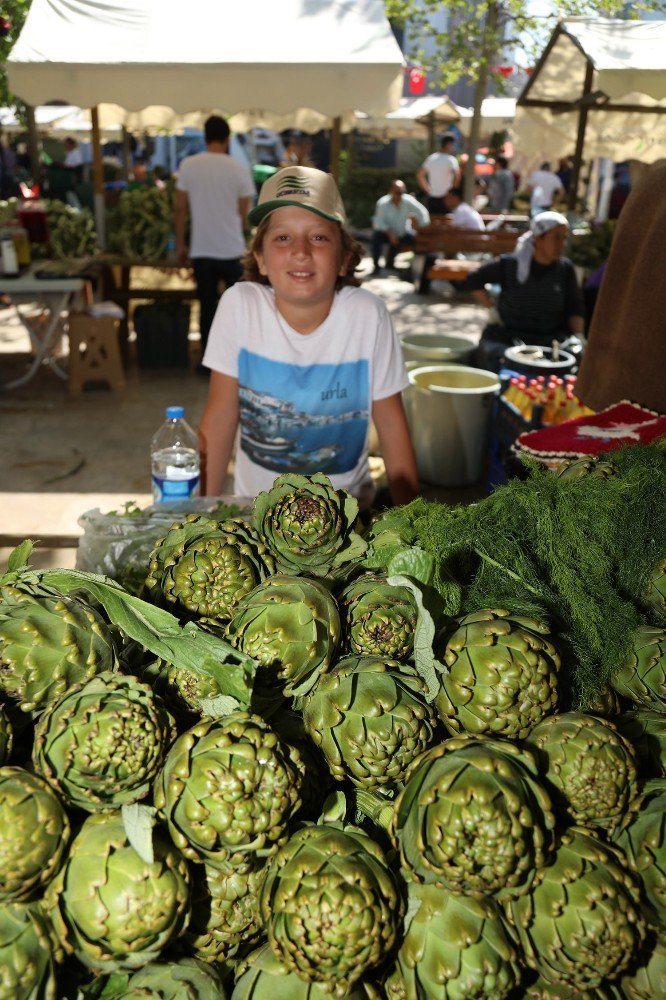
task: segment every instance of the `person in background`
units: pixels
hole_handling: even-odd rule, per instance
[[[528,190],[530,194],[530,213],[532,217],[542,212],[548,211],[554,202],[563,196],[564,190],[560,178],[552,171],[550,162],[546,161],[541,164],[540,169],[532,173],[528,182]]]
[[[452,188],[460,184],[461,174],[459,163],[453,153],[455,138],[452,133],[445,133],[442,138],[440,151],[430,154],[425,160],[416,173],[416,179],[422,189],[427,195],[426,206],[430,214],[446,214],[446,208],[443,200],[446,193]]]
[[[508,167],[508,159],[500,154],[495,161],[493,173],[488,179],[487,184],[488,202],[487,209],[489,213],[504,213],[509,211],[515,192],[515,177]]]
[[[285,153],[280,163],[280,167],[284,167],[292,165],[311,166],[313,165],[310,159],[312,144],[310,138],[299,131],[294,130],[291,134],[285,146]]]
[[[18,197],[19,193],[17,174],[17,157],[10,145],[0,133],[0,198],[7,199],[14,197]]]
[[[560,159],[558,165],[556,175],[559,179],[563,190],[565,194],[568,194],[573,170],[573,161],[571,157],[567,156]]]
[[[200,328],[202,356],[205,351],[209,332],[219,298],[218,285],[223,280],[226,289],[232,287],[242,274],[241,258],[245,248],[244,228],[248,211],[255,194],[255,186],[249,169],[228,154],[230,131],[227,121],[218,115],[208,117],[204,127],[206,151],[185,158],[180,164],[176,185],[174,220],[177,261],[182,265],[190,258],[197,287],[197,295],[200,305]],[[188,213],[190,217],[191,236],[189,250],[185,238]],[[200,364],[197,371],[207,373]]]
[[[401,245],[406,247],[413,245],[416,231],[420,225],[427,225],[430,220],[429,213],[417,199],[407,193],[403,180],[393,180],[388,194],[377,199],[372,223],[373,227],[371,248],[374,273],[380,270],[379,259],[387,243],[388,250],[385,256],[385,267],[393,268],[397,248]]]
[[[83,157],[78,143],[73,137],[67,137],[64,141],[65,154],[63,162],[63,166],[69,170],[77,183],[82,180],[83,168]]]
[[[470,292],[485,305],[494,306],[495,302],[486,290],[486,285],[497,285],[501,289],[496,306],[499,315],[499,322],[489,324],[484,330],[473,360],[477,367],[495,371],[506,348],[520,343],[550,347],[554,339],[563,342],[574,336],[581,342],[584,337],[584,307],[573,264],[563,254],[569,230],[566,217],[556,212],[544,212],[532,219],[529,232],[522,235],[512,253],[504,254],[481,266],[460,285],[460,292]]]
[[[348,233],[343,203],[332,175],[312,168],[291,165],[269,178],[262,187],[257,205],[249,212],[249,221],[257,227],[245,259],[244,279],[221,298],[203,363],[211,369],[209,395],[199,428],[204,470],[203,495],[221,495],[238,427],[240,431],[234,470],[234,494],[250,497],[270,488],[277,474],[325,472],[336,489],[345,489],[358,498],[361,508],[370,507],[375,493],[368,461],[368,440],[371,419],[378,433],[393,503],[406,503],[418,493],[416,462],[401,397],[407,378],[399,343],[386,307],[376,296],[359,286],[355,271],[362,257],[362,248]]]
[[[444,198],[444,203],[446,208],[451,214],[450,221],[453,226],[477,231],[481,231],[485,230],[485,225],[479,213],[470,205],[463,200],[463,193],[461,187],[456,187],[448,191]]]
[[[587,346],[583,356],[576,384],[576,393],[585,404],[597,411],[626,399],[660,413],[666,413],[666,379],[665,375],[666,341],[666,282],[659,280],[660,264],[666,257],[666,164],[650,166],[632,189],[617,224],[589,330]]]

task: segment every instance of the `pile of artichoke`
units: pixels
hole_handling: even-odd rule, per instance
[[[522,1000],[586,998],[653,1000],[666,995],[666,639],[663,554],[653,575],[643,625],[598,706],[573,704],[564,650],[547,622],[498,606],[447,617],[435,590],[400,568],[381,573],[382,523],[363,524],[355,500],[321,475],[280,477],[244,517],[192,516],[173,524],[152,550],[141,598],[105,578],[81,571],[31,570],[28,543],[16,550],[0,583],[0,1000],[214,1000]]]

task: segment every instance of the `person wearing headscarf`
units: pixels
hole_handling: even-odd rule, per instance
[[[586,405],[598,411],[625,399],[660,413],[666,413],[666,284],[659,276],[666,254],[666,165],[649,167],[630,193],[617,224],[588,332],[588,342],[576,384],[576,392]]]
[[[477,299],[487,305],[496,307],[499,321],[487,324],[473,361],[478,367],[496,370],[506,348],[518,344],[550,346],[555,339],[561,343],[574,336],[582,342],[584,330],[584,314],[583,301],[573,265],[563,254],[569,230],[567,219],[560,213],[550,211],[539,214],[531,220],[529,231],[520,237],[514,250],[490,261],[471,274],[461,286],[461,291],[471,291]],[[487,285],[499,286],[499,296],[496,303],[486,290]]]

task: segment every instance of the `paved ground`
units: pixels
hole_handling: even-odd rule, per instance
[[[35,501],[27,494],[109,494],[142,495],[149,492],[149,446],[151,437],[162,420],[166,404],[183,404],[189,421],[196,427],[206,399],[206,379],[195,373],[195,360],[199,352],[195,316],[190,336],[191,362],[189,370],[140,370],[131,357],[127,372],[127,387],[116,392],[100,386],[86,388],[80,397],[68,397],[66,384],[46,366],[24,387],[0,392],[0,423],[3,445],[2,470],[0,477],[0,533],[11,533],[7,495],[3,513],[3,494],[26,494],[26,505]],[[366,278],[365,287],[382,297],[389,308],[399,335],[417,332],[440,332],[477,340],[485,319],[484,308],[452,298],[451,286],[435,283],[429,295],[417,295],[405,269]],[[0,383],[8,382],[25,370],[28,360],[29,340],[12,309],[0,310]],[[57,510],[56,496],[39,497],[40,509]],[[452,499],[467,499],[466,491],[453,491]],[[373,474],[381,474],[381,457],[376,457]],[[364,272],[370,272],[370,260],[363,261]],[[439,495],[440,491],[423,488],[428,495]]]

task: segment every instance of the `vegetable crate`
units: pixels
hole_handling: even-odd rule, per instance
[[[496,400],[491,432],[491,461],[490,484],[496,486],[505,483],[508,478],[525,478],[525,469],[517,456],[513,446],[519,435],[526,431],[538,429],[542,426],[543,407],[538,404],[534,404],[530,420],[526,419],[515,405],[501,395]]]
[[[188,338],[190,315],[190,305],[183,302],[162,302],[156,301],[135,307],[133,320],[137,338],[138,363],[140,368],[187,368],[189,360],[188,347]]]

